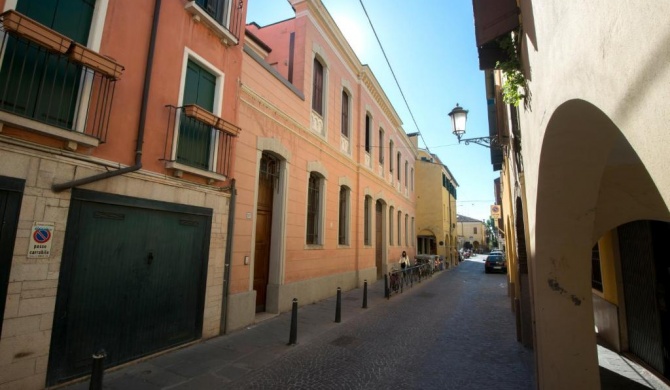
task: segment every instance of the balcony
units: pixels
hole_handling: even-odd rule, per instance
[[[106,140],[116,80],[120,77],[123,67],[115,62],[26,17],[15,11],[8,11],[0,15],[0,31],[4,32],[0,51],[3,55],[0,70],[0,122],[74,143],[69,147],[76,149],[76,144],[95,147]]]
[[[165,106],[170,110],[163,160],[167,162],[166,167],[173,170],[176,177],[181,177],[186,172],[198,176],[206,178],[210,184],[216,181],[224,181],[229,178],[232,154],[233,139],[239,134],[240,128],[196,105],[189,105],[178,107],[169,105]]]
[[[202,23],[208,27],[218,36],[222,43],[229,47],[239,43],[241,29],[244,22],[243,18],[244,4],[244,0],[189,0],[185,6],[186,11],[192,14],[194,19]]]

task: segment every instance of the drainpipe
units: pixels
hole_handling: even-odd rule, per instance
[[[227,230],[226,246],[224,264],[222,310],[220,320],[220,334],[227,334],[227,317],[228,299],[230,287],[230,274],[233,238],[235,222],[236,198],[236,183],[235,179],[232,179],[230,189],[231,194],[228,219]]]
[[[64,190],[117,176],[136,171],[142,168],[142,152],[149,94],[151,78],[153,68],[155,45],[161,5],[161,0],[155,0],[153,19],[145,73],[142,99],[141,106],[135,155],[135,161],[134,165],[123,168],[113,171],[106,172],[88,177],[75,180],[59,184],[54,184],[51,189],[55,192],[60,192]]]

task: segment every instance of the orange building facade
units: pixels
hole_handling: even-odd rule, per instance
[[[294,297],[303,305],[334,295],[338,286],[345,291],[379,279],[397,265],[402,250],[412,257],[416,253],[414,167],[418,151],[405,134],[400,120],[369,67],[362,65],[320,0],[290,0],[297,16],[268,26],[247,25],[240,91],[239,122],[243,130],[239,137],[235,162],[237,195],[228,318],[228,329],[237,329],[254,322],[258,313],[278,313],[290,309]]]
[[[70,0],[0,0],[2,37],[0,75],[0,217],[4,225],[0,237],[0,331],[0,387],[34,389],[58,384],[90,374],[91,355],[105,350],[105,366],[113,366],[224,332],[225,263],[230,260],[228,231],[236,145],[240,133],[238,103],[242,65],[246,1],[220,0]]]

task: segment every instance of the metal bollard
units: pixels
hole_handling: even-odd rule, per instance
[[[335,318],[335,322],[340,324],[341,320],[341,289],[339,286],[337,289],[336,307]]]
[[[363,301],[362,308],[366,309],[367,307],[368,309],[367,298],[367,293],[368,285],[367,280],[364,280],[364,286],[363,297]]]
[[[103,348],[96,353],[92,355],[92,370],[89,387],[89,390],[100,390],[103,388],[104,360],[106,356],[106,352]]]
[[[295,345],[297,342],[297,323],[298,305],[298,301],[295,297],[292,302],[292,311],[290,329],[290,335],[288,345]]]

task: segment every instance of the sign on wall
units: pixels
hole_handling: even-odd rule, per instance
[[[497,219],[501,218],[501,207],[498,205],[491,205],[491,217],[495,219]]]
[[[50,257],[51,248],[51,244],[53,240],[53,236],[55,224],[51,222],[35,222],[31,230],[27,255],[28,258],[46,258]]]

